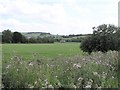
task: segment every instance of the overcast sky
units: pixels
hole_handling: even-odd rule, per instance
[[[120,0],[0,0],[0,32],[4,30],[9,29],[12,31],[27,32],[49,32],[52,34],[68,35],[69,34],[81,34],[92,33],[92,27],[97,26],[103,24],[113,24],[117,26],[118,20],[118,1]]]

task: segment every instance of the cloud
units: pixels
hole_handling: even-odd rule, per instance
[[[117,24],[117,0],[113,1],[113,0],[103,2],[103,0],[99,1],[93,0],[88,1],[88,0],[81,1],[79,0],[1,0],[0,3],[0,30],[8,29],[8,28],[13,30],[14,31],[18,30],[18,31],[22,32],[24,31],[28,32],[29,31],[38,31],[49,32],[55,34],[70,34],[87,33],[91,33],[92,31],[91,27],[105,23],[110,23],[118,25]]]

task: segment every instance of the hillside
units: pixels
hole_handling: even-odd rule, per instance
[[[44,32],[19,32],[28,39],[31,39],[29,38],[33,39],[37,39],[38,37],[41,38],[51,38],[56,42],[80,42],[87,36],[92,35],[90,34],[78,34],[74,35],[76,34],[62,35],[57,35],[59,34],[55,35],[50,33]],[[2,32],[0,32],[0,37],[2,34]],[[13,32],[12,31],[12,33],[13,33]]]
[[[29,38],[30,37],[32,37],[37,38],[38,36],[42,37],[47,36],[51,36],[51,34],[50,33],[42,32],[26,32],[22,33],[23,35]]]

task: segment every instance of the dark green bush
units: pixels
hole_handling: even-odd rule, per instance
[[[84,51],[90,53],[93,51],[99,51],[106,52],[110,50],[118,50],[116,51],[120,50],[120,30],[119,28],[114,26],[115,25],[108,25],[102,24],[104,25],[101,25],[96,28],[94,26],[93,30],[94,30],[92,35],[86,38],[81,44],[80,48]]]

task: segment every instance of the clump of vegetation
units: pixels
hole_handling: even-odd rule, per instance
[[[30,32],[26,33],[16,32],[18,31],[14,32],[10,32],[12,31],[8,29],[6,31],[5,29],[2,33],[2,43],[47,43],[62,42],[81,42],[84,38],[85,37],[90,35],[88,34],[84,34],[70,35],[61,35],[63,36],[59,35],[53,35],[49,33],[39,32]]]
[[[93,31],[94,30],[92,35],[86,38],[81,44],[80,48],[84,51],[90,53],[93,51],[99,51],[106,52],[110,50],[114,50],[119,51],[120,49],[120,28],[117,27],[113,25],[108,25],[104,24],[102,25],[101,25],[97,27],[93,27]]]
[[[46,36],[48,37],[40,37],[38,36],[37,38],[31,37],[26,37],[19,32],[13,32],[13,33],[8,29],[9,30],[4,30],[2,33],[2,43],[54,43],[54,41],[53,37],[49,36],[50,37]]]
[[[26,60],[26,61],[21,58],[17,56],[12,57],[10,61],[7,63],[3,63],[2,78],[2,83],[4,88],[118,88],[118,79],[117,75],[118,69],[117,65],[118,63],[118,52],[114,51],[110,51],[106,53],[105,54],[100,52],[94,53],[94,51],[91,55],[81,56],[67,57],[50,59],[46,58],[41,58],[36,55],[34,56],[34,60]]]

